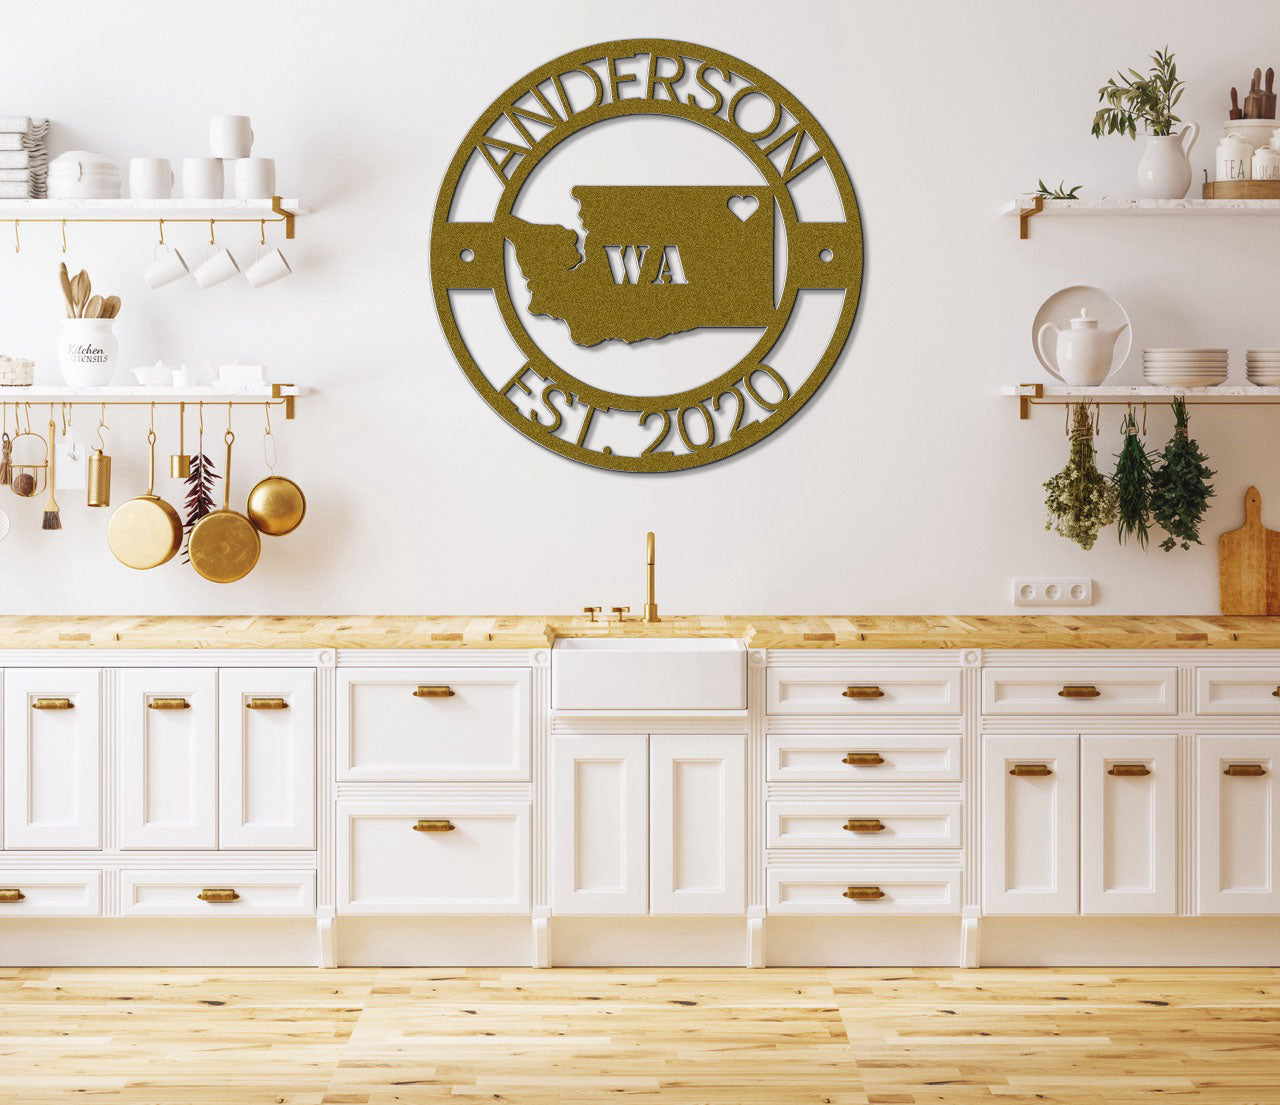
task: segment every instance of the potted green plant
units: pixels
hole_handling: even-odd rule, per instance
[[[1200,130],[1194,122],[1177,130],[1181,120],[1174,112],[1186,85],[1178,78],[1175,56],[1166,48],[1151,55],[1152,67],[1145,75],[1132,68],[1111,78],[1099,89],[1098,100],[1106,105],[1095,112],[1091,133],[1096,137],[1113,134],[1126,135],[1136,140],[1139,123],[1147,135],[1146,148],[1138,167],[1138,185],[1140,197],[1154,199],[1181,199],[1190,188],[1192,173],[1189,155]]]

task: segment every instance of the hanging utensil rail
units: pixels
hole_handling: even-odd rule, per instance
[[[283,409],[285,418],[291,421],[295,415],[295,398],[312,395],[312,388],[282,383],[263,385],[261,391],[223,390],[215,386],[172,388],[133,386],[108,387],[82,390],[67,387],[34,385],[28,386],[0,387],[0,404],[25,405],[50,404],[70,406],[153,406],[174,407],[199,404],[261,407],[267,405]]]

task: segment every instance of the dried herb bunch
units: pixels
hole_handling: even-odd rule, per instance
[[[212,462],[202,451],[202,437],[200,449],[191,459],[191,471],[185,482],[188,489],[185,499],[186,512],[184,522],[183,563],[189,563],[187,551],[191,531],[195,524],[214,509],[214,485],[219,478]]]
[[[1182,549],[1189,549],[1191,543],[1200,544],[1199,526],[1214,490],[1210,480],[1216,473],[1207,466],[1207,458],[1200,450],[1196,441],[1188,436],[1188,411],[1184,400],[1179,396],[1173,400],[1175,427],[1173,435],[1162,451],[1159,465],[1153,473],[1152,505],[1154,521],[1169,534],[1161,543],[1161,548],[1169,552],[1180,544]]]
[[[1092,439],[1093,427],[1086,403],[1075,404],[1069,460],[1066,467],[1045,483],[1047,518],[1046,527],[1075,542],[1086,550],[1092,548],[1101,529],[1115,521],[1117,516],[1116,492],[1107,479],[1098,471]]]
[[[1122,423],[1123,440],[1112,481],[1117,496],[1118,526],[1118,537],[1121,544],[1133,537],[1144,550],[1147,546],[1152,513],[1153,475],[1152,457],[1141,440],[1135,415],[1130,410]]]

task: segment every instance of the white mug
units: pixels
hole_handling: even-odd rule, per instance
[[[272,247],[263,255],[255,260],[244,272],[246,279],[256,290],[291,274],[292,270],[279,248]]]
[[[129,164],[129,178],[130,196],[135,199],[165,199],[171,196],[174,179],[172,168],[168,158],[132,158]]]
[[[235,197],[242,199],[271,199],[275,194],[276,181],[275,162],[272,158],[247,157],[238,159],[234,162],[233,171]]]
[[[164,254],[156,259],[144,271],[143,275],[150,287],[156,289],[180,279],[188,274],[190,270],[181,253],[176,249],[165,246],[158,246],[157,250],[165,250]]]
[[[224,173],[222,161],[216,158],[185,158],[182,167],[183,195],[184,199],[222,199],[224,186]]]
[[[202,288],[207,289],[221,283],[239,273],[240,269],[231,253],[224,247],[214,247],[211,253],[193,272],[194,277]]]
[[[245,158],[249,156],[254,138],[249,117],[236,115],[215,115],[210,120],[210,149],[213,156],[225,160]]]

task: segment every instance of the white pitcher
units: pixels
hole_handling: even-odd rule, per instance
[[[1140,197],[1150,199],[1181,199],[1188,193],[1192,179],[1192,168],[1188,157],[1199,134],[1199,126],[1190,122],[1182,131],[1175,135],[1163,136],[1148,136],[1146,148],[1138,167],[1138,189]]]

